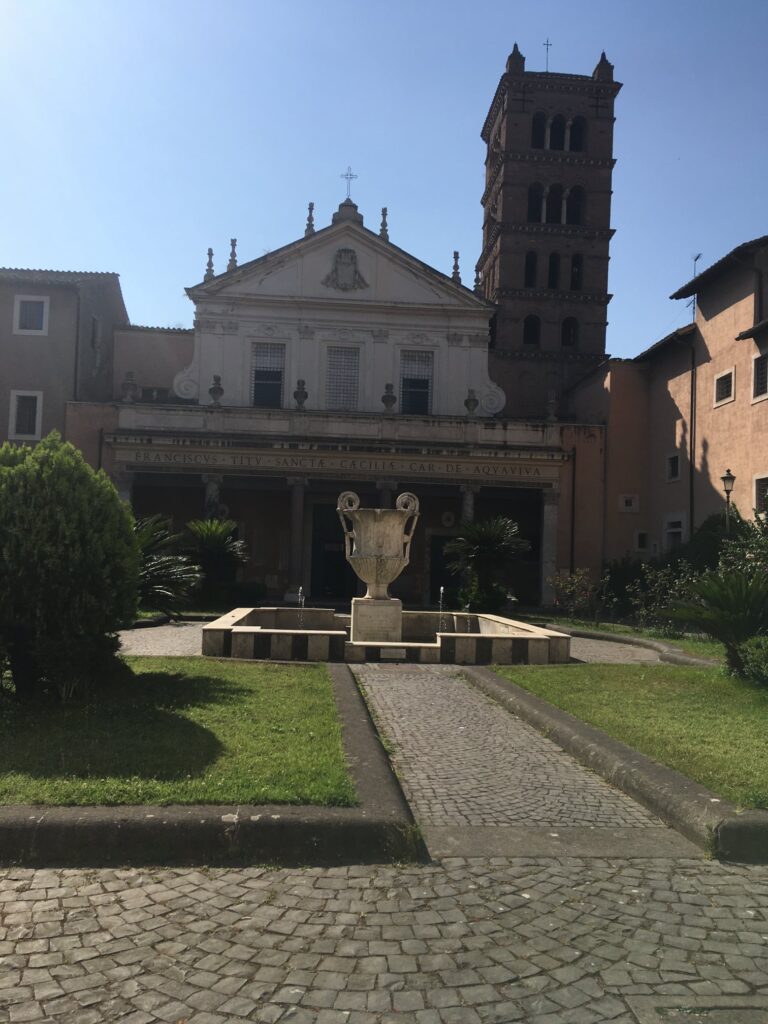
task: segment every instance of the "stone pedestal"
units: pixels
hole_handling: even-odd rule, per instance
[[[354,598],[351,603],[351,631],[350,638],[353,643],[399,642],[402,638],[402,602],[395,598],[382,599]]]

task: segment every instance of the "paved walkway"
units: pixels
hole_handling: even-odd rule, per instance
[[[405,793],[433,856],[457,855],[469,856],[491,852],[502,854],[536,852],[550,855],[562,852],[604,855],[660,851],[693,855],[695,849],[632,800],[583,767],[551,741],[471,686],[457,666],[366,665],[354,666],[379,727],[390,744],[392,758]]]

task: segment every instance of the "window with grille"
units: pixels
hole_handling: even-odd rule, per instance
[[[351,347],[329,346],[327,354],[325,393],[326,409],[352,411],[357,409],[358,401],[360,349]]]
[[[768,354],[764,354],[754,359],[753,382],[753,397],[757,398],[762,396],[768,394]]]
[[[758,514],[763,514],[768,512],[768,477],[764,477],[755,479],[755,509]]]
[[[733,372],[730,371],[717,377],[715,381],[715,404],[725,402],[733,398]]]
[[[432,383],[433,371],[433,354],[429,352],[413,352],[403,351],[401,357],[401,367],[400,408],[403,413],[417,415],[428,415],[431,411]]]
[[[672,455],[667,457],[666,463],[667,479],[669,481],[675,481],[680,479],[680,459],[679,455]]]
[[[16,439],[39,439],[40,435],[42,404],[42,392],[11,392],[10,400],[9,437]]]
[[[254,406],[272,408],[281,408],[283,403],[283,388],[285,361],[285,346],[281,344],[257,342],[253,344],[253,383],[252,400]]]

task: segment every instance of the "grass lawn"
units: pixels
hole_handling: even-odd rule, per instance
[[[357,801],[345,764],[340,729],[328,671],[324,665],[290,666],[240,664],[196,658],[142,658],[127,658],[125,670],[107,684],[93,703],[17,705],[0,686],[0,804],[33,803],[72,805],[235,803],[281,803],[350,806]]]
[[[545,667],[494,666],[497,673],[652,758],[675,769],[742,807],[768,808],[768,692],[731,678],[720,670],[666,665],[577,665]]]
[[[658,630],[636,628],[619,623],[605,622],[596,623],[591,620],[564,618],[555,618],[552,623],[560,623],[565,627],[572,626],[579,629],[633,636],[641,638],[659,640],[672,645],[689,654],[696,656],[716,659],[724,662],[724,649],[722,644],[712,640],[688,636],[672,637]]]

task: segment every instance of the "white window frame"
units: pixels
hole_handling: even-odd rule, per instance
[[[637,514],[640,510],[640,506],[639,495],[635,494],[619,494],[619,508],[620,512],[630,514]]]
[[[405,345],[400,348],[398,354],[397,380],[398,396],[398,410],[405,415],[422,416],[434,416],[435,388],[438,375],[438,362],[436,349],[418,345]],[[403,377],[404,359],[405,355],[424,355],[429,356],[430,366],[430,385],[428,393],[428,413],[404,413],[403,406]]]
[[[717,408],[735,401],[736,389],[736,380],[735,365],[715,375],[713,382],[713,407]],[[729,375],[731,376],[731,395],[721,400],[717,400],[717,381]]]
[[[666,482],[676,482],[680,481],[682,477],[681,468],[681,458],[679,450],[668,454],[665,458],[665,466]],[[670,470],[670,460],[676,457],[678,461],[677,466],[678,468],[677,475],[671,475]]]
[[[768,386],[765,392],[759,395],[754,395],[755,369],[755,364],[758,359],[768,356],[768,352],[758,352],[753,356],[752,365],[752,376],[751,383],[752,397],[751,402],[754,404],[768,400]]]
[[[663,550],[666,552],[674,550],[674,547],[668,543],[668,534],[673,523],[680,522],[680,543],[683,544],[687,542],[688,538],[687,516],[682,513],[667,515],[664,520],[663,541]]]
[[[12,390],[10,394],[9,413],[8,436],[9,440],[30,441],[41,440],[43,395],[43,391],[19,390]],[[17,406],[19,397],[33,397],[37,398],[36,412],[35,431],[34,435],[26,434],[18,434],[16,430]]]
[[[636,553],[648,555],[651,550],[651,540],[649,532],[646,530],[635,530],[634,535],[634,548]],[[646,541],[645,547],[640,545],[640,539],[641,535],[645,537]]]
[[[757,482],[768,478],[768,469],[763,472],[753,475],[752,497],[753,501],[753,508],[757,508]],[[766,514],[758,512],[757,513],[762,517]]]
[[[49,297],[40,295],[30,295],[16,294],[14,298],[13,321],[13,334],[18,335],[28,335],[42,337],[48,335],[49,325]],[[20,320],[21,302],[43,302],[43,328],[39,330],[23,329],[19,327]]]

